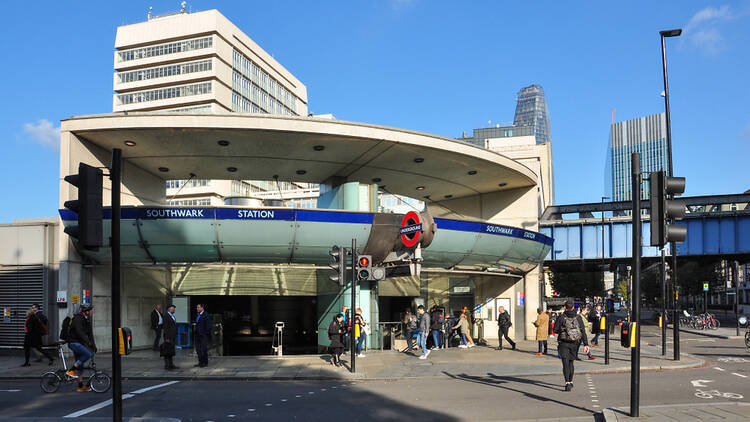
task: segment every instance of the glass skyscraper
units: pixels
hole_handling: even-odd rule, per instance
[[[607,177],[609,194],[613,201],[631,201],[631,154],[638,151],[641,155],[641,172],[648,173],[667,169],[666,122],[666,113],[660,113],[648,116],[611,124],[607,164],[607,173],[612,177]],[[644,175],[644,182],[641,187],[641,199],[648,199],[648,177]]]
[[[549,114],[544,91],[541,85],[534,84],[521,89],[518,94],[517,103],[513,126],[529,126],[533,127],[533,131],[537,144],[541,144],[550,141],[550,125]]]

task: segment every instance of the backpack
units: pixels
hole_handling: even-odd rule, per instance
[[[570,318],[565,315],[561,315],[556,322],[561,324],[561,330],[559,338],[562,341],[574,343],[578,343],[582,338],[582,329],[578,322],[578,316]]]
[[[61,330],[59,336],[60,340],[69,340],[70,330],[70,329],[72,325],[72,319],[70,316],[66,316],[63,321],[62,324]]]

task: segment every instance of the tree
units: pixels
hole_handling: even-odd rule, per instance
[[[581,298],[597,296],[602,296],[604,292],[603,272],[599,271],[595,272],[559,272],[555,271],[551,273],[551,282],[553,289],[562,296],[567,297]]]
[[[628,286],[628,284],[626,280],[622,280],[617,283],[616,291],[616,295],[617,294],[624,299],[628,297],[629,297]]]

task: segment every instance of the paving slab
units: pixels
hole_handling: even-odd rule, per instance
[[[629,408],[620,407],[616,408],[608,408],[603,411],[604,421],[611,422],[639,421],[644,422],[686,422],[725,421],[729,422],[750,420],[750,403],[740,402],[728,402],[728,403],[694,404],[651,406],[640,406],[638,418],[629,416]]]

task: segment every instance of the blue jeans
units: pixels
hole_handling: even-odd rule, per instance
[[[361,354],[362,348],[366,337],[363,332],[357,340],[356,346],[355,350],[356,354]]]
[[[547,345],[547,340],[542,340],[538,341],[538,353],[542,353],[546,354],[547,353],[547,349],[548,343]]]
[[[418,331],[417,342],[418,345],[421,349],[421,354],[422,356],[426,355],[426,344],[427,338],[426,333],[420,331],[419,333]]]
[[[460,334],[461,338],[461,345],[467,346],[467,342],[466,335],[463,333]]]
[[[441,347],[440,338],[440,331],[435,329],[433,330],[432,331],[432,338],[433,336],[434,347],[438,349]]]
[[[81,344],[76,342],[71,342],[67,344],[69,348],[72,352],[73,351],[76,362],[75,362],[79,367],[93,356],[93,353],[87,348]]]

